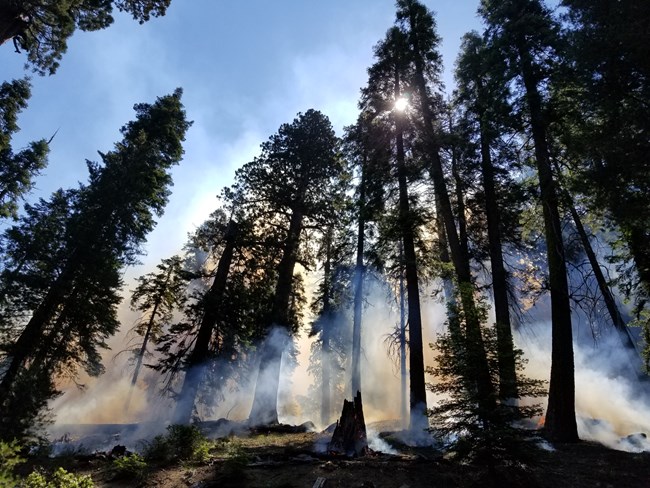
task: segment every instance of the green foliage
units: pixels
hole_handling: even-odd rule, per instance
[[[206,438],[195,425],[177,425],[173,424],[168,426],[166,435],[157,435],[152,441],[146,442],[143,451],[143,456],[145,460],[155,462],[166,463],[176,461],[180,461],[194,463],[199,463],[207,461],[210,457],[210,451],[213,447],[213,443]]]
[[[9,364],[0,384],[0,415],[3,425],[19,428],[20,422],[4,421],[26,413],[19,400],[28,390],[33,396],[24,426],[29,425],[29,416],[35,416],[56,392],[54,379],[58,377],[75,377],[80,366],[93,377],[103,372],[100,350],[107,347],[106,340],[118,329],[117,307],[121,300],[122,268],[137,261],[148,233],[156,224],[155,217],[162,216],[172,182],[170,169],[180,161],[183,153],[182,142],[189,125],[181,101],[182,90],[177,89],[173,94],[159,98],[152,104],[135,105],[136,118],[121,128],[123,138],[112,151],[101,155],[103,164],[89,162],[89,182],[77,190],[56,192],[50,202],[43,202],[27,211],[19,226],[12,227],[5,233],[4,248],[9,251],[3,264],[0,310],[0,338],[4,355],[11,350]],[[33,379],[38,387],[20,388]],[[16,339],[16,331],[22,331]]]
[[[31,86],[27,78],[0,84],[0,218],[17,217],[19,200],[32,189],[34,179],[46,165],[49,151],[48,143],[44,140],[29,143],[27,147],[15,153],[11,146],[12,135],[18,131],[17,118],[20,112],[27,107],[27,101],[31,95]]]
[[[116,478],[133,478],[140,480],[144,478],[148,469],[148,465],[144,458],[136,453],[123,456],[118,458],[113,461],[112,466]]]
[[[149,273],[137,279],[138,284],[131,296],[131,309],[142,313],[133,329],[138,335],[143,337],[142,344],[132,350],[136,364],[132,384],[136,383],[144,357],[147,353],[149,343],[158,344],[165,328],[171,324],[174,312],[181,309],[187,301],[186,292],[190,276],[184,269],[183,259],[178,255],[164,260],[157,266],[157,272]]]
[[[33,472],[17,486],[21,488],[94,488],[94,484],[91,477],[87,475],[78,475],[68,472],[60,466],[50,477],[38,472]]]
[[[13,486],[17,480],[13,471],[17,465],[24,463],[24,459],[19,455],[22,448],[20,444],[15,440],[11,442],[4,442],[0,440],[0,487],[8,486]]]
[[[618,236],[615,255],[619,285],[624,294],[634,299],[641,308],[650,295],[650,227],[647,216],[650,211],[650,201],[647,197],[650,186],[650,174],[647,170],[647,155],[650,150],[650,121],[648,114],[650,63],[650,37],[646,26],[650,21],[650,11],[642,4],[634,0],[608,1],[563,0],[566,28],[564,34],[566,40],[562,73],[554,87],[554,102],[558,118],[557,136],[566,147],[572,173],[571,183],[574,190],[583,194],[590,211],[603,212]]]
[[[499,401],[487,411],[480,400],[473,379],[477,377],[477,362],[471,359],[471,349],[462,334],[453,333],[454,328],[451,323],[459,319],[458,311],[450,307],[450,333],[442,334],[432,346],[438,353],[436,366],[428,368],[428,372],[436,377],[436,382],[429,385],[430,391],[445,396],[430,412],[432,430],[441,441],[447,444],[461,459],[468,458],[477,462],[490,464],[497,460],[512,460],[523,454],[523,430],[517,427],[517,423],[543,413],[540,404],[530,404],[530,399],[545,395],[544,382],[525,377],[522,372],[525,364],[521,350],[515,350],[515,363],[517,371],[517,387],[518,395],[517,400]],[[492,384],[498,384],[499,379],[497,338],[495,329],[483,326],[481,330]],[[480,306],[478,311],[484,324],[485,308]]]
[[[171,0],[22,0],[18,2],[2,2],[0,12],[0,30],[5,37],[0,38],[0,43],[12,38],[16,47],[26,51],[28,62],[34,71],[42,75],[56,73],[60,60],[67,49],[67,41],[77,29],[84,31],[92,31],[104,29],[113,23],[113,8],[130,13],[134,19],[140,23],[146,22],[152,17],[164,15]]]

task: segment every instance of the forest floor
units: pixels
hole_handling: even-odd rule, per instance
[[[491,473],[479,466],[458,463],[446,458],[433,448],[410,448],[398,445],[398,455],[378,453],[355,459],[345,459],[319,454],[329,438],[329,433],[259,433],[243,437],[233,437],[220,441],[222,448],[206,462],[197,465],[177,464],[149,468],[141,480],[125,478],[116,479],[110,461],[101,456],[80,459],[71,457],[66,460],[64,467],[70,471],[91,475],[97,487],[116,488],[157,487],[162,488],[190,487],[195,488],[375,488],[462,487],[510,487],[545,488],[650,487],[650,453],[631,453],[613,450],[598,444],[585,442],[555,446],[554,450],[537,450],[526,461],[499,466]]]

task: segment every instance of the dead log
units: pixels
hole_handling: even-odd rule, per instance
[[[328,447],[329,453],[354,457],[366,455],[369,452],[365,422],[363,413],[362,398],[359,390],[353,401],[344,400],[342,414],[337,424]]]

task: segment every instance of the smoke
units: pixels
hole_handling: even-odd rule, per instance
[[[650,443],[644,435],[650,431],[650,396],[646,382],[640,381],[616,332],[602,332],[597,341],[583,330],[580,320],[576,320],[575,349],[576,404],[580,437],[616,449],[635,452],[650,451]],[[261,351],[268,347],[284,348],[278,395],[279,421],[297,425],[311,420],[322,430],[319,389],[316,378],[308,371],[310,353],[315,337],[310,338],[304,330],[287,343],[286,335],[272,331],[263,343],[249,353],[234,375],[215,376],[201,391],[198,412],[200,420],[226,419],[244,422],[250,413],[256,384],[271,386],[272,381],[264,379],[269,372],[257,372]],[[141,427],[122,435],[121,444],[163,432],[174,407],[172,399],[160,395],[161,383],[158,373],[145,368],[134,390],[128,411],[125,405],[131,386],[126,353],[113,360],[109,351],[106,356],[107,373],[96,379],[83,379],[89,385],[83,390],[71,387],[51,404],[57,423],[52,430],[53,435],[60,436],[70,424],[122,424],[139,421]],[[369,438],[373,449],[388,452],[377,432],[381,430],[379,422],[392,428],[402,425],[399,356],[388,357],[387,339],[399,324],[398,302],[386,286],[370,280],[367,287],[362,325],[361,377],[365,418],[369,427]],[[549,378],[551,351],[550,323],[532,319],[530,324],[520,326],[514,333],[515,342],[529,361],[526,370],[528,376],[545,380]],[[446,310],[444,305],[431,298],[431,290],[423,291],[422,310],[424,345],[434,342],[437,334],[445,330]],[[336,388],[350,398],[350,362],[345,363]],[[332,395],[332,420],[338,418],[342,404],[339,397]],[[336,317],[342,327],[352,328],[351,313],[347,312]],[[425,366],[432,366],[435,360],[435,352],[425,345]],[[548,316],[543,299],[535,307],[537,316]],[[233,365],[226,361],[210,366],[216,373]],[[118,351],[126,337],[113,338],[111,345]],[[121,314],[127,324],[133,315],[124,305]],[[439,400],[428,391],[427,402],[430,407]],[[331,368],[339,368],[338,360],[332,353]]]
[[[581,439],[598,442],[610,448],[633,452],[650,451],[650,444],[644,435],[650,431],[650,397],[647,381],[641,380],[639,374],[634,367],[639,363],[631,358],[630,351],[625,349],[616,331],[612,329],[608,332],[604,330],[596,342],[579,333],[573,334],[579,338],[574,343],[576,399],[576,410],[579,435]],[[548,380],[550,368],[551,348],[551,327],[549,323],[541,322],[520,329],[519,333],[515,334],[515,339],[529,361],[527,368],[527,374],[532,377]]]

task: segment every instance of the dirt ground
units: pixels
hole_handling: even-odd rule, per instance
[[[497,467],[491,474],[484,468],[454,462],[443,457],[432,449],[400,449],[399,456],[377,453],[360,459],[338,459],[315,453],[315,447],[327,441],[325,434],[309,433],[291,434],[263,433],[242,438],[233,438],[228,441],[236,445],[237,456],[217,454],[207,462],[197,466],[185,465],[172,465],[150,470],[141,481],[124,479],[116,480],[108,462],[102,459],[78,461],[67,467],[77,472],[90,474],[98,487],[115,488],[155,487],[164,488],[188,487],[195,488],[363,488],[476,487],[511,487],[544,488],[573,487],[577,488],[636,487],[650,487],[650,453],[635,454],[612,450],[597,444],[584,442],[576,444],[555,446],[555,451],[541,450],[526,462]]]

